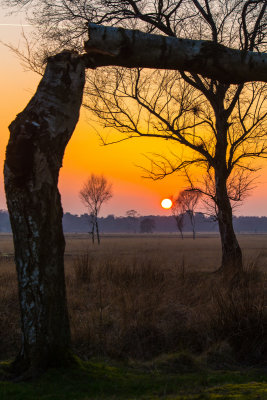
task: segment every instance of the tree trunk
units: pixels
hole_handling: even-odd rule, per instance
[[[225,113],[224,104],[226,89],[223,85],[219,84],[217,91],[216,102],[213,102],[213,106],[216,122],[217,140],[215,152],[215,162],[214,166],[215,176],[215,186],[217,211],[217,215],[221,241],[222,251],[222,258],[220,271],[228,278],[235,280],[235,278],[239,279],[239,275],[243,269],[242,258],[242,252],[236,237],[233,226],[232,213],[232,208],[227,189],[227,180],[229,176],[229,172],[226,160],[228,145],[228,131],[229,127],[227,113]]]
[[[64,255],[65,243],[62,226],[62,218],[63,214],[60,196],[57,186],[59,171],[61,167],[65,148],[73,132],[79,117],[84,83],[84,65],[82,59],[75,53],[66,51],[48,59],[47,68],[35,94],[27,106],[10,125],[10,139],[7,147],[4,171],[7,202],[12,227],[18,280],[22,330],[22,343],[20,352],[13,365],[16,373],[31,376],[51,366],[64,365],[72,359],[70,348],[70,332],[66,298],[64,270]]]
[[[175,218],[177,227],[180,233],[182,239],[184,238],[183,233],[183,217],[181,221],[180,217],[181,219],[181,216],[176,216]]]
[[[91,222],[90,222],[92,226],[92,228],[91,232],[88,233],[91,234],[92,242],[93,246],[94,245],[95,235],[95,218],[93,214],[91,214]]]
[[[130,68],[136,67],[178,70],[199,74],[205,77],[228,83],[240,83],[250,81],[262,81],[267,82],[266,66],[267,64],[267,54],[250,51],[246,52],[236,49],[229,48],[217,43],[211,41],[199,40],[191,40],[146,33],[135,30],[97,25],[90,22],[89,27],[89,39],[85,44],[85,49],[88,54],[84,56],[87,68],[95,68],[100,66],[111,65],[123,66]]]
[[[215,170],[216,192],[216,201],[218,209],[218,222],[220,234],[222,250],[222,257],[221,266],[220,270],[227,276],[232,278],[241,272],[243,267],[242,260],[242,253],[234,231],[232,217],[232,209],[228,195],[227,190],[226,184],[227,180],[223,172],[219,169]]]
[[[189,213],[190,220],[192,228],[192,236],[195,241],[196,236],[195,229],[195,219],[194,212],[190,210]]]
[[[92,234],[92,243],[94,246],[95,236],[95,222],[93,222],[91,236]]]
[[[100,237],[99,232],[98,219],[96,215],[96,224],[95,222],[96,226],[96,230],[97,236],[98,246],[100,243]]]
[[[196,237],[195,226],[192,227],[193,239],[195,240]]]

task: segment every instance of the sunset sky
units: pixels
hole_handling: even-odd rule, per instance
[[[143,154],[151,152],[167,152],[167,142],[142,138],[131,140],[108,146],[101,146],[96,130],[102,128],[90,123],[90,116],[82,109],[80,119],[73,136],[66,150],[63,166],[61,171],[59,184],[64,211],[79,214],[87,212],[80,200],[78,193],[87,177],[92,173],[99,174],[104,174],[113,185],[113,198],[102,208],[102,215],[114,214],[122,217],[128,209],[135,209],[142,215],[154,214],[169,215],[170,210],[163,210],[160,204],[163,198],[178,194],[181,189],[185,188],[185,184],[180,176],[174,175],[170,176],[160,181],[154,181],[142,178],[142,170],[135,165],[149,166]],[[5,154],[5,149],[9,135],[8,126],[15,117],[17,113],[21,112],[34,93],[40,78],[37,74],[25,70],[20,61],[9,49],[0,44],[1,58],[0,68],[1,108],[0,128],[1,132],[0,141],[0,162],[1,166],[0,185],[0,209],[6,209],[3,181],[3,165]],[[267,161],[263,162],[264,167],[260,172],[257,187],[252,194],[235,213],[239,215],[267,215]],[[4,12],[0,10],[0,41],[18,46],[21,40],[22,27],[15,25],[24,24],[23,16],[5,16]],[[30,27],[24,26],[25,33],[29,32]]]

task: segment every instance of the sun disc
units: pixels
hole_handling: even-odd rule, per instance
[[[162,208],[166,209],[170,209],[172,207],[172,203],[171,199],[167,198],[165,199],[163,199],[161,203]]]

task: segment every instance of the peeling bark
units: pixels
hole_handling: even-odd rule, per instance
[[[59,173],[65,149],[78,120],[84,85],[84,62],[76,53],[66,51],[48,59],[47,68],[35,94],[27,106],[10,125],[10,139],[7,147],[4,171],[7,202],[13,233],[21,312],[22,336],[22,344],[20,353],[14,363],[16,374],[27,373],[32,375],[50,366],[63,365],[71,359],[70,346],[70,332],[65,291],[64,260],[65,243],[62,226],[62,206],[57,186]]]
[[[87,67],[92,68],[108,65],[114,65],[128,67],[139,67],[161,69],[169,69],[185,71],[192,73],[200,74],[205,77],[228,83],[239,83],[251,81],[262,81],[267,82],[267,54],[263,53],[249,52],[243,52],[239,50],[229,48],[211,41],[182,39],[160,35],[149,34],[134,30],[97,25],[91,23],[89,26],[89,39],[85,44],[85,49],[88,54],[84,56]]]

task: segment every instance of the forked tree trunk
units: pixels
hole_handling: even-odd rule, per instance
[[[47,68],[35,94],[27,106],[10,125],[10,139],[7,147],[4,171],[7,202],[13,233],[21,312],[22,338],[21,350],[14,363],[15,373],[32,375],[50,366],[64,365],[71,360],[70,343],[70,332],[65,289],[64,266],[64,255],[65,243],[62,226],[62,209],[60,195],[57,187],[59,174],[65,149],[78,120],[84,85],[84,63],[76,53],[66,51],[48,59]]]

